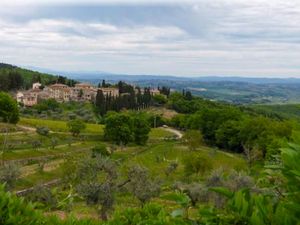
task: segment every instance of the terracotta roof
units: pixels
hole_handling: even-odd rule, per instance
[[[91,84],[87,83],[78,83],[80,84],[75,84],[75,86],[79,87],[77,86],[81,87],[85,87],[89,86],[87,87],[93,86]]]
[[[60,88],[69,87],[67,85],[61,84],[55,84],[48,86],[51,88]]]

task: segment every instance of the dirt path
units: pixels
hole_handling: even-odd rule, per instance
[[[63,159],[56,159],[58,160],[53,160],[46,163],[45,163],[43,171],[48,172],[54,170],[60,166],[64,161]],[[25,166],[21,168],[21,175],[20,177],[22,178],[32,174],[36,173],[38,168],[38,164],[35,164],[31,165]]]
[[[177,139],[181,139],[183,136],[183,135],[179,130],[172,128],[167,127],[167,128],[164,127],[162,128],[174,134],[179,138]]]
[[[16,126],[24,130],[34,132],[36,131],[36,128],[31,127],[22,125],[18,125]]]

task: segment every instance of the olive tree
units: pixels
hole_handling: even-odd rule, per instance
[[[200,131],[194,130],[189,130],[187,131],[186,131],[182,139],[185,144],[187,145],[190,150],[197,150],[195,149],[204,143],[202,135]]]
[[[73,120],[72,120],[67,123],[67,126],[71,134],[75,137],[77,137],[86,127],[85,123],[81,120],[77,119]]]
[[[87,204],[95,206],[99,213],[102,220],[108,220],[108,212],[113,209],[114,199],[114,194],[117,188],[116,180],[117,178],[117,173],[115,164],[110,159],[101,157],[102,156],[97,156],[93,158],[88,157],[80,161],[77,167],[76,176],[77,185],[76,186],[77,191],[85,200]]]
[[[48,136],[49,132],[49,128],[47,127],[38,127],[37,126],[36,131],[39,135],[45,136]]]
[[[9,163],[10,164],[6,164],[0,167],[0,183],[4,183],[6,184],[6,188],[9,190],[13,188],[16,182],[20,175],[20,170],[19,166],[15,164]]]
[[[151,199],[151,198],[156,197],[160,194],[160,190],[161,186],[159,181],[151,178],[147,169],[143,167],[139,166],[134,166],[129,169],[128,175],[128,179],[129,181],[127,185],[129,190],[142,204],[142,206]]]

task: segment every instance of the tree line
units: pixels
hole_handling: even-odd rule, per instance
[[[184,95],[180,93],[173,93],[168,100],[169,107],[181,113],[171,119],[170,124],[175,127],[181,129],[197,130],[201,132],[204,140],[206,144],[219,147],[223,149],[227,149],[236,152],[247,152],[252,159],[256,157],[261,158],[270,157],[290,140],[292,135],[292,125],[289,121],[270,118],[265,116],[241,110],[239,107],[221,103],[213,102],[196,97],[188,98]]]
[[[77,82],[77,81],[70,79],[67,78],[63,76],[55,76],[47,74],[43,74],[38,72],[33,71],[24,69],[14,66],[7,64],[0,63],[0,91],[15,91],[21,89],[27,89],[31,88],[33,83],[38,82],[39,82],[43,85],[48,85],[58,83],[65,84],[69,86],[74,86]]]
[[[100,90],[97,91],[95,102],[96,111],[102,116],[106,114],[109,111],[119,111],[122,109],[135,109],[137,110],[149,107],[155,103],[155,96],[151,95],[150,87],[146,87],[142,89],[139,87],[135,87],[120,80],[115,86],[119,91],[119,96],[106,95]],[[162,95],[169,95],[170,91],[167,87],[163,87],[159,90]],[[101,85],[97,85],[100,87],[110,87],[113,85],[107,85],[104,80]]]

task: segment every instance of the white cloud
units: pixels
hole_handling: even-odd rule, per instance
[[[278,75],[300,76],[299,60],[300,56],[300,2],[289,0],[255,0],[251,1],[233,0],[221,0],[203,1],[177,1],[177,11],[185,14],[168,14],[167,10],[162,11],[159,18],[146,18],[126,24],[120,23],[114,23],[109,20],[99,20],[91,17],[85,20],[75,14],[72,18],[52,15],[52,17],[34,16],[37,9],[32,8],[32,15],[29,19],[16,21],[14,16],[9,17],[10,10],[0,9],[0,53],[3,61],[15,64],[30,65],[50,68],[56,70],[75,70],[85,68],[89,70],[105,70],[113,72],[139,74],[143,73],[189,75],[213,74],[230,75]],[[4,0],[2,3],[15,7],[25,4],[48,4],[48,1],[18,1],[14,3]],[[134,1],[112,1],[116,3],[138,4]],[[171,1],[158,1],[157,2],[172,5]],[[58,1],[63,4],[68,8],[68,1]],[[103,5],[108,1],[101,1]]]

